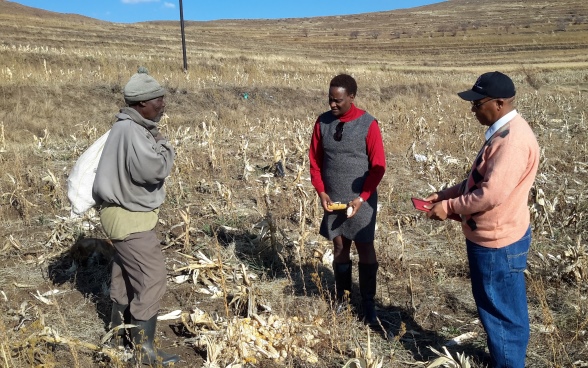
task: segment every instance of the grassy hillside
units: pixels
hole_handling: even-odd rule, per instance
[[[145,66],[169,91],[162,131],[171,139],[178,154],[157,228],[167,259],[169,282],[161,314],[181,310],[182,316],[159,323],[160,345],[184,358],[179,366],[264,367],[342,367],[353,358],[363,359],[373,367],[409,367],[434,362],[446,343],[459,336],[465,341],[447,347],[450,354],[465,353],[474,368],[488,366],[485,339],[471,295],[463,235],[455,223],[432,223],[413,210],[409,200],[462,180],[482,142],[484,130],[455,93],[470,87],[481,72],[499,70],[511,75],[517,87],[517,109],[532,125],[543,151],[540,171],[529,202],[532,214],[533,242],[527,277],[532,330],[527,362],[528,367],[581,367],[587,364],[588,335],[588,256],[586,252],[588,159],[586,112],[588,85],[588,3],[583,0],[545,1],[457,0],[411,9],[349,16],[278,20],[186,22],[188,70],[183,72],[179,22],[115,24],[74,15],[47,12],[0,0],[0,285],[0,345],[4,367],[42,366],[129,367],[120,353],[102,347],[109,316],[109,264],[112,250],[92,212],[82,221],[70,220],[66,189],[67,174],[79,155],[110,127],[119,108],[123,106],[122,88],[139,66]],[[317,115],[326,110],[328,81],[340,72],[351,73],[360,84],[356,104],[379,119],[389,166],[379,189],[380,205],[376,243],[380,265],[377,299],[382,328],[370,332],[358,319],[359,299],[356,285],[350,310],[338,316],[333,308],[330,243],[317,234],[322,212],[309,179],[307,153],[312,127]],[[285,178],[274,175],[278,160],[285,166]]]

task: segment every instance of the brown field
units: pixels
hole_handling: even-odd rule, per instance
[[[183,72],[179,21],[116,25],[75,15],[51,13],[0,0],[0,335],[0,359],[2,367],[129,367],[121,353],[103,347],[111,307],[108,295],[110,250],[95,212],[80,221],[70,220],[65,180],[76,159],[98,137],[109,129],[119,108],[123,106],[122,87],[141,64],[169,90],[163,130],[178,151],[175,170],[167,182],[167,197],[157,229],[167,256],[169,280],[161,314],[180,310],[181,317],[162,321],[158,327],[159,345],[182,356],[180,367],[426,367],[442,355],[465,354],[471,367],[488,367],[485,338],[470,290],[464,238],[456,223],[432,223],[411,208],[410,196],[422,196],[462,179],[482,143],[484,128],[470,115],[469,106],[455,94],[471,86],[480,73],[499,69],[511,76],[517,86],[517,108],[534,129],[542,149],[542,161],[530,201],[534,237],[527,274],[532,339],[527,352],[527,367],[588,367],[588,189],[588,2],[582,0],[545,1],[541,0],[454,0],[420,8],[352,16],[281,20],[186,22],[188,70]],[[358,293],[352,295],[352,309],[338,316],[332,306],[333,279],[329,259],[330,243],[317,234],[322,212],[309,179],[307,155],[312,126],[318,114],[326,110],[328,81],[341,71],[352,74],[359,82],[357,105],[379,118],[389,165],[379,189],[380,205],[376,243],[380,265],[377,303],[383,330],[370,331],[357,319]],[[286,177],[274,176],[277,160],[284,164]],[[443,345],[460,335],[466,339],[443,350]],[[465,363],[447,362],[447,367],[466,367]]]

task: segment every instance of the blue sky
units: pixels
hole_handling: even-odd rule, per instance
[[[318,0],[279,1],[273,0],[207,0],[203,1],[193,0],[182,0],[183,6],[184,20],[190,20],[201,21],[223,19],[259,19],[296,18],[322,16],[355,14],[415,7],[440,2],[441,0],[343,0],[336,1]],[[179,0],[9,0],[28,6],[63,13],[70,13],[79,14],[106,21],[122,23],[130,23],[154,20],[179,20]]]

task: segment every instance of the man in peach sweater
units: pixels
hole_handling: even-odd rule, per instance
[[[539,147],[535,136],[529,125],[517,112],[513,105],[515,88],[511,78],[499,72],[490,72],[481,75],[471,89],[457,94],[463,99],[471,102],[471,110],[481,124],[488,127],[485,136],[485,142],[474,161],[467,179],[452,187],[430,195],[424,200],[432,202],[427,217],[437,220],[444,220],[455,214],[460,216],[466,241],[473,295],[481,321],[485,329],[493,368],[523,368],[529,336],[529,322],[524,272],[531,239],[530,216],[527,203],[530,190],[534,182],[539,163]]]

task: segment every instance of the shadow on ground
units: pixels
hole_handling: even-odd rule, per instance
[[[48,275],[51,281],[56,285],[62,285],[66,283],[72,283],[76,289],[95,304],[98,314],[105,324],[105,327],[109,323],[110,317],[111,302],[108,293],[110,282],[110,274],[112,258],[114,250],[111,244],[106,240],[95,238],[87,238],[79,237],[71,247],[68,252],[63,253],[60,257],[54,258],[48,267]]]
[[[260,270],[271,279],[288,279],[290,286],[282,293],[303,297],[314,297],[323,299],[335,309],[334,280],[334,274],[331,266],[326,266],[317,260],[312,260],[308,263],[301,264],[299,259],[292,253],[293,244],[278,244],[272,247],[269,240],[260,244],[254,244],[251,239],[258,239],[257,235],[247,232],[230,232],[219,230],[217,234],[217,240],[225,246],[236,243],[236,251],[237,255],[243,263],[251,265],[255,270]],[[447,338],[435,330],[425,328],[414,319],[413,310],[408,306],[385,305],[378,301],[376,307],[381,326],[372,327],[372,331],[389,342],[390,346],[394,344],[401,344],[404,349],[410,353],[415,361],[434,361],[438,356],[429,347],[443,353],[443,345],[454,358],[457,353],[464,353],[476,367],[490,366],[489,356],[480,344],[472,343],[463,343],[459,345],[446,346]],[[350,301],[351,312],[358,320],[362,321],[361,301],[358,283],[354,281]],[[457,309],[470,315],[473,319],[477,318],[476,310],[468,310],[467,306],[451,295],[447,295],[445,299],[449,310]],[[357,262],[354,266],[354,273],[357,273]],[[437,327],[436,323],[431,324]]]

